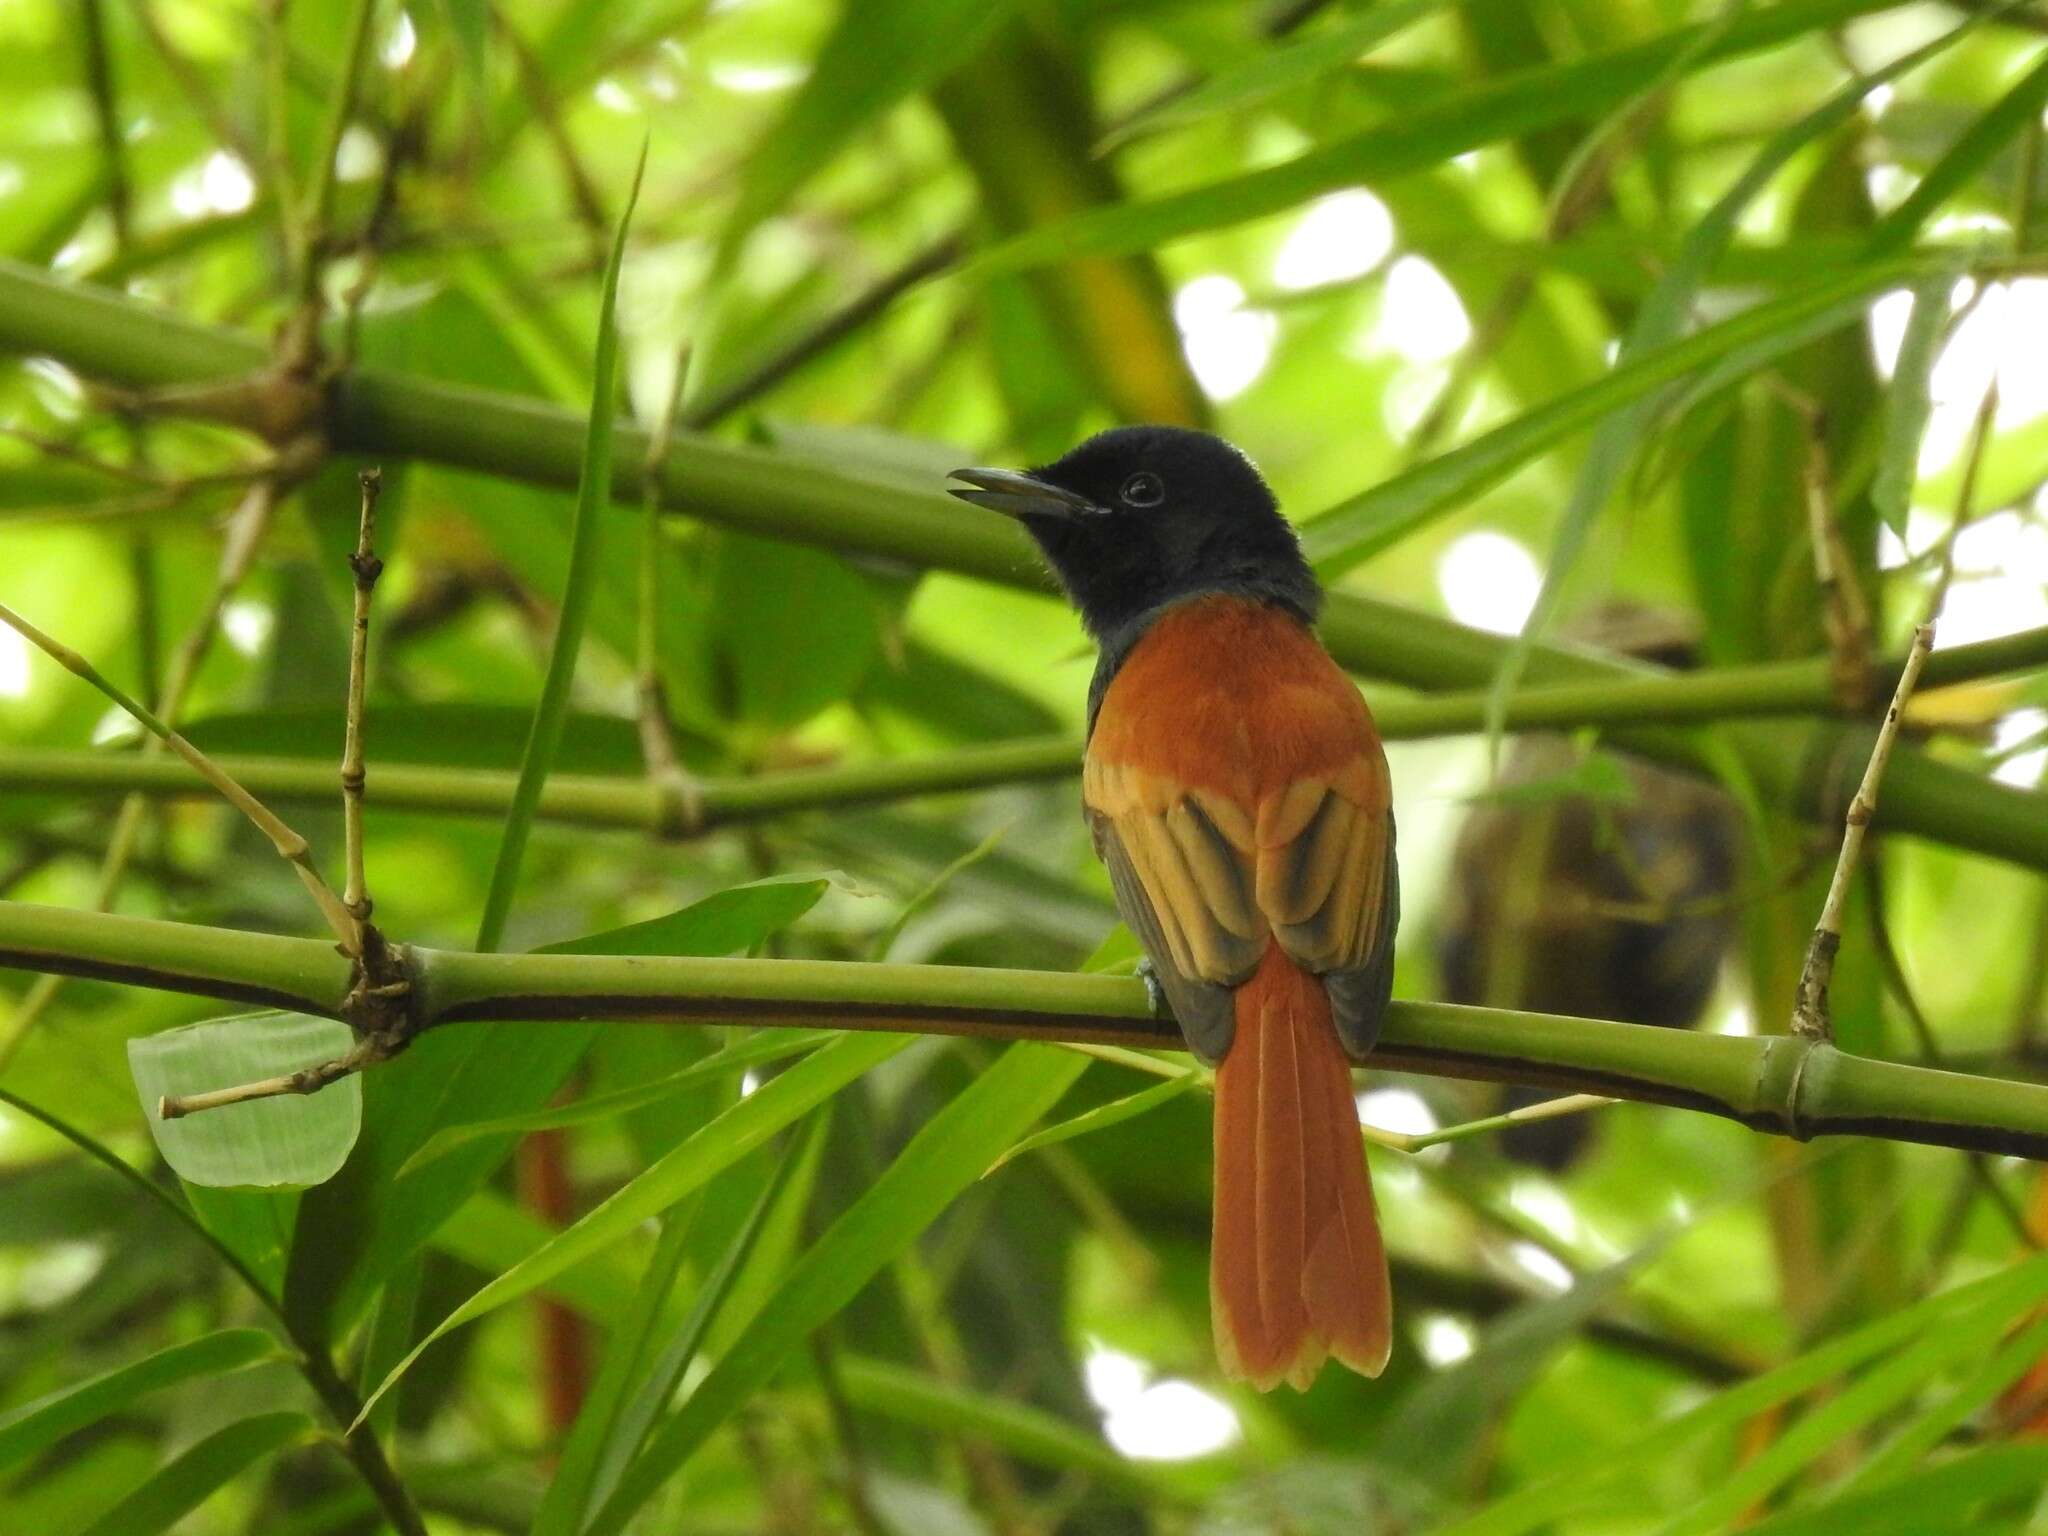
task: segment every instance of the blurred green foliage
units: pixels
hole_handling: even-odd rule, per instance
[[[53,334],[0,360],[0,597],[151,699],[192,662],[177,717],[208,750],[332,764],[340,750],[359,460],[320,441],[321,406],[357,363],[586,412],[597,367],[601,275],[643,139],[651,146],[618,286],[619,410],[656,431],[683,368],[679,428],[761,448],[758,474],[799,501],[820,471],[927,497],[955,463],[1032,463],[1119,419],[1209,424],[1253,453],[1340,587],[1513,633],[1547,584],[1545,635],[1617,597],[1682,616],[1707,666],[1829,654],[1849,707],[1869,710],[1868,666],[1936,606],[1946,642],[2048,626],[2042,118],[2044,23],[2034,6],[1835,0],[1382,0],[1378,4],[900,0],[0,0],[0,336],[33,335],[38,274],[251,337],[285,370],[247,400],[111,391]],[[0,975],[0,1527],[27,1532],[378,1532],[471,1532],[1252,1533],[1527,1531],[2042,1529],[2043,1463],[2009,1394],[2038,1356],[2048,1269],[2020,1261],[2032,1171],[1912,1145],[1770,1143],[1720,1119],[1626,1105],[1599,1112],[1587,1152],[1556,1175],[1512,1163],[1486,1138],[1372,1160],[1394,1260],[1400,1334],[1388,1374],[1261,1400],[1219,1382],[1207,1338],[1208,1100],[1039,1044],[751,1037],[689,1027],[469,1023],[433,1033],[360,1084],[362,1133],[340,1174],[308,1190],[185,1187],[159,1160],[127,1069],[128,1043],[220,1012],[175,993]],[[683,496],[644,546],[632,506],[605,515],[555,772],[637,780],[649,680],[687,771],[736,781],[1080,730],[1089,659],[1070,615],[1040,593],[836,549],[834,504],[794,543],[697,519]],[[1022,783],[767,818],[690,840],[535,822],[502,946],[1075,969],[1130,963],[1068,783]],[[385,455],[370,679],[368,876],[393,939],[460,948],[477,930],[503,826],[378,806],[378,764],[512,772],[522,760],[572,559],[575,505],[509,443],[481,467]],[[1881,841],[1857,890],[1833,998],[1845,1049],[2036,1072],[2048,933],[2039,873],[1923,842]],[[1635,785],[1589,729],[1551,742],[1560,772],[1491,792],[1483,740],[1395,746],[1405,906],[1397,992],[1439,996],[1463,801],[1609,826]],[[1701,1028],[1781,1030],[1836,837],[1762,810],[1719,726],[1691,727],[1746,815],[1732,945]],[[292,874],[218,805],[148,804],[114,909],[279,933],[315,931]],[[1997,814],[2038,817],[2048,691],[2038,673],[1946,691],[1913,726],[1932,756],[2021,790]],[[105,790],[0,799],[0,897],[93,907],[117,804]],[[101,698],[0,632],[0,750],[135,746]],[[1365,1117],[1404,1130],[1487,1114],[1491,1089],[1369,1074]],[[333,1437],[409,1351],[494,1280],[498,1299],[426,1346],[342,1455]],[[291,818],[338,872],[339,805]],[[223,588],[222,544],[261,525],[253,566]],[[1064,1133],[981,1176],[1042,1119]],[[618,1201],[536,1262],[551,1227]],[[520,1130],[558,1137],[512,1172]]]

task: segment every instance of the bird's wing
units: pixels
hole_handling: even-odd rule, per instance
[[[1363,1056],[1374,1043],[1391,988],[1394,938],[1399,900],[1389,782],[1384,757],[1374,742],[1333,769],[1299,777],[1261,801],[1255,827],[1255,893],[1257,905],[1282,947],[1306,970],[1324,977],[1340,1037],[1353,1056]]]
[[[1109,870],[1119,909],[1142,943],[1197,1055],[1214,1062],[1228,1050],[1235,1021],[1230,989],[1250,976],[1272,937],[1306,970],[1324,977],[1341,1038],[1353,1055],[1363,1055],[1373,1043],[1392,983],[1392,943],[1399,902],[1385,759],[1375,750],[1360,752],[1333,771],[1299,777],[1249,811],[1227,795],[1189,787],[1165,773],[1091,757],[1084,770],[1083,792],[1098,850]]]
[[[1097,849],[1109,871],[1118,909],[1145,949],[1194,1054],[1214,1065],[1228,1051],[1234,1028],[1233,987],[1251,975],[1266,947],[1270,928],[1257,900],[1256,821],[1226,796],[1189,788],[1169,775],[1090,756],[1084,767],[1083,795]]]

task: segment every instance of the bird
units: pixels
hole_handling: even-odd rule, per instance
[[[1081,798],[1119,912],[1145,951],[1147,982],[1170,1005],[1190,1053],[1215,1070],[1211,1325],[1223,1375],[1267,1391],[1284,1382],[1304,1391],[1330,1358],[1370,1378],[1384,1369],[1392,1339],[1388,1268],[1363,1147],[1350,1066],[1373,1048],[1390,998],[1399,903],[1389,766],[1365,701],[1314,633],[1323,592],[1268,484],[1245,455],[1221,438],[1176,426],[1109,429],[1041,468],[956,470],[952,495],[1017,519],[1038,547],[1098,648],[1088,695]]]

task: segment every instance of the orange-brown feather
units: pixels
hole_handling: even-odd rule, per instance
[[[1366,1375],[1378,1375],[1389,1355],[1392,1299],[1347,1064],[1337,1041],[1323,988],[1274,946],[1236,998],[1238,1037],[1218,1071],[1214,1140],[1216,1180],[1211,1265],[1212,1328],[1224,1373],[1267,1391],[1283,1381],[1305,1390],[1329,1356]]]
[[[1138,876],[1168,953],[1153,957],[1199,983],[1234,986],[1235,1037],[1217,1075],[1212,1301],[1218,1355],[1227,1373],[1268,1389],[1284,1380],[1305,1388],[1328,1355],[1370,1375],[1384,1366],[1391,1329],[1386,1270],[1346,1063],[1323,984],[1309,972],[1364,964],[1380,936],[1382,879],[1389,854],[1389,792],[1384,755],[1361,697],[1304,625],[1275,608],[1219,595],[1183,604],[1156,622],[1127,658],[1102,699],[1084,767],[1084,799]]]

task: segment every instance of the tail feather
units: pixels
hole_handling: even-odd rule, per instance
[[[1218,1353],[1225,1374],[1268,1390],[1283,1380],[1304,1390],[1329,1356],[1370,1377],[1384,1367],[1390,1343],[1390,1297],[1385,1262],[1345,1057],[1337,1038],[1324,988],[1274,945],[1237,997],[1235,1042],[1218,1072],[1215,1135],[1216,1188],[1212,1254],[1212,1313]]]

